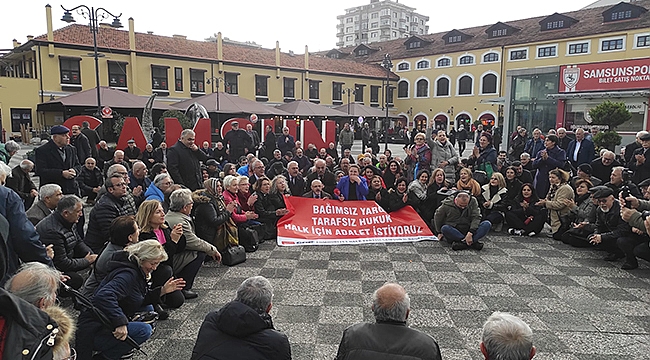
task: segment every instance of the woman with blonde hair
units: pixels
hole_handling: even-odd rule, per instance
[[[140,229],[139,241],[150,240],[157,240],[163,247],[166,253],[165,259],[152,274],[151,279],[153,287],[162,286],[168,279],[172,278],[179,269],[173,269],[173,263],[174,255],[181,253],[185,250],[186,245],[186,241],[182,231],[182,224],[177,224],[172,230],[167,224],[165,220],[165,213],[161,203],[156,200],[147,200],[141,204],[136,215],[136,221]],[[176,291],[168,294],[163,298],[163,302],[167,307],[174,308],[178,308],[184,303],[185,297],[180,291]],[[163,317],[167,314],[163,311],[161,317]],[[156,308],[156,312],[163,309]]]
[[[472,175],[472,171],[468,168],[461,168],[459,174],[459,179],[456,184],[456,188],[459,190],[464,190],[469,191],[472,196],[478,197],[481,193],[481,186],[477,181],[473,179]]]
[[[495,231],[500,231],[503,222],[505,218],[505,213],[507,210],[508,203],[506,182],[504,176],[500,173],[494,172],[489,180],[488,184],[482,186],[482,194],[478,197],[478,201],[482,208],[483,220],[488,220],[493,224],[493,228],[496,224]]]
[[[573,188],[568,184],[569,178],[569,173],[557,168],[550,171],[548,177],[550,185],[546,198],[538,201],[537,205],[544,206],[548,211],[550,215],[550,223],[553,233],[552,237],[557,240],[561,240],[561,234],[559,232],[561,225],[561,217],[567,215],[573,207],[575,194]]]

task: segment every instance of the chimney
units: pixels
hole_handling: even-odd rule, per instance
[[[34,36],[30,35],[27,35],[27,40],[30,41],[34,39]]]
[[[309,56],[308,47],[306,44],[305,49],[305,69],[309,70]]]
[[[54,57],[54,46],[53,42],[54,40],[53,35],[52,14],[51,6],[49,5],[50,4],[46,5],[46,15],[47,31],[48,51],[48,56],[50,57]]]
[[[136,44],[134,26],[134,20],[131,16],[128,20],[129,30],[129,48],[132,52],[136,50]]]
[[[173,38],[182,39],[186,39],[187,37],[188,36],[175,34],[174,33]]]
[[[155,33],[152,31],[147,31],[147,34],[152,35]]]
[[[222,59],[223,61],[223,41],[222,34],[223,33],[219,32],[217,34],[217,59],[221,61]],[[220,68],[220,72],[222,71]]]
[[[279,41],[276,41],[275,53],[276,61],[276,78],[279,79],[280,77],[281,54],[280,52]]]
[[[16,48],[20,46],[22,44],[19,42],[15,39],[13,39],[13,47]]]

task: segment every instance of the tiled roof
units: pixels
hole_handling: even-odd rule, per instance
[[[650,12],[642,13],[640,18],[604,23],[603,18],[603,11],[609,8],[599,7],[563,13],[563,14],[579,21],[569,28],[545,31],[541,31],[540,22],[552,14],[520,20],[504,22],[505,24],[522,30],[508,36],[489,39],[486,30],[495,24],[491,24],[458,30],[473,37],[461,43],[444,44],[443,37],[450,31],[418,36],[432,42],[418,49],[407,50],[403,38],[382,42],[373,43],[372,46],[381,50],[359,58],[356,61],[378,63],[383,60],[384,54],[389,53],[393,59],[398,59],[447,54],[457,52],[469,51],[477,49],[491,48],[547,41],[556,41],[560,39],[594,35],[650,27]],[[650,10],[650,0],[641,0],[633,4]],[[351,46],[338,49],[345,54],[350,54],[357,46]],[[325,57],[326,51],[318,54]],[[353,54],[347,59],[354,59]]]
[[[217,61],[217,44],[213,42],[190,40],[178,37],[172,37],[136,32],[136,51],[165,55],[172,55]],[[310,56],[309,67],[311,71],[319,71],[356,76],[366,76],[383,78],[386,74],[385,70],[379,65],[361,63],[357,61]],[[256,48],[223,43],[223,58],[224,62],[261,65],[275,67],[275,49]],[[93,43],[92,34],[86,25],[72,24],[53,31],[54,43],[79,45],[92,47]],[[128,51],[129,47],[128,31],[101,27],[97,35],[98,48],[103,48]],[[304,55],[292,55],[281,52],[281,67],[285,68],[304,69]],[[47,41],[47,35],[42,35],[33,39],[39,41]],[[397,75],[392,75],[392,79],[397,79]]]

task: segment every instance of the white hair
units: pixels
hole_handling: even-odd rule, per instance
[[[30,170],[33,168],[34,164],[33,162],[27,159],[21,161],[20,165],[19,165],[21,169],[25,171]]]
[[[157,175],[156,176],[154,179],[154,185],[159,188],[163,181],[169,178],[170,180],[171,178],[172,177],[168,174],[170,173],[161,173]]]
[[[255,276],[244,280],[237,290],[235,300],[240,302],[250,307],[260,313],[265,313],[272,301],[273,295],[273,289],[269,280],[262,276]]]
[[[21,148],[21,146],[16,142],[12,140],[10,140],[5,143],[5,148],[8,153],[12,153],[20,150]]]
[[[60,186],[57,184],[44,184],[39,190],[39,200],[43,200],[48,197],[52,196],[57,192],[62,190]]]
[[[12,175],[12,169],[7,165],[3,162],[0,162],[0,184],[4,185],[5,182],[7,177],[11,177]]]
[[[533,345],[533,333],[529,326],[521,319],[508,313],[500,312],[494,312],[487,320],[483,327],[482,341],[485,347],[488,359],[513,360],[529,360]]]
[[[5,289],[22,299],[38,307],[38,304],[42,298],[52,305],[56,299],[56,294],[59,284],[60,272],[54,268],[48,266],[37,262],[29,262],[23,264],[15,275],[8,279],[5,285]],[[25,279],[22,282],[23,286],[19,288],[14,286],[13,281],[19,275]]]
[[[238,176],[228,175],[223,180],[223,186],[226,188],[231,186],[233,182],[239,183],[238,182]]]
[[[395,321],[402,322],[406,321],[409,309],[410,309],[410,298],[406,292],[404,292],[404,296],[400,299],[395,299],[391,304],[382,304],[378,295],[378,291],[382,288],[378,288],[373,294],[373,304],[372,308],[376,321]]]
[[[178,212],[184,207],[192,202],[192,191],[188,189],[178,189],[171,193],[170,198],[170,205],[169,210],[171,211]]]

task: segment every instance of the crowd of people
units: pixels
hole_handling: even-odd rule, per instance
[[[277,221],[288,213],[286,195],[338,201],[374,201],[388,213],[410,206],[440,239],[450,243],[453,250],[482,249],[486,234],[506,228],[511,235],[537,237],[548,222],[553,239],[578,247],[597,247],[607,252],[606,261],[624,260],[623,269],[637,269],[639,258],[650,260],[650,218],[649,163],[650,135],[643,130],[618,158],[609,149],[597,153],[588,133],[578,128],[572,140],[563,128],[544,133],[536,128],[531,139],[523,127],[511,135],[508,151],[497,151],[501,133],[478,128],[473,139],[461,129],[472,145],[469,157],[458,151],[444,130],[416,132],[403,157],[368,147],[360,154],[352,154],[354,133],[346,123],[337,141],[320,150],[308,143],[306,149],[284,127],[279,135],[269,126],[263,143],[250,124],[245,131],[236,123],[214,147],[206,141],[198,147],[193,130],[183,130],[178,141],[168,148],[158,130],[142,151],[131,139],[125,149],[112,149],[86,124],[69,129],[58,124],[50,129],[51,138],[35,150],[35,161],[24,160],[13,169],[0,162],[0,235],[6,243],[6,277],[34,270],[36,265],[52,270],[64,281],[46,280],[57,287],[59,296],[74,298],[81,314],[67,333],[77,331],[76,349],[80,359],[117,359],[130,357],[136,348],[123,341],[128,338],[138,345],[150,338],[156,319],[165,320],[171,310],[200,295],[191,289],[202,264],[207,261],[219,261],[231,248],[241,245],[248,251],[255,251],[259,242],[277,238]],[[195,359],[229,346],[230,340],[216,345],[210,336],[233,338],[259,333],[260,339],[249,341],[281,341],[268,358],[287,358],[289,343],[273,331],[269,315],[272,293],[267,279],[255,278],[243,282],[234,301],[205,319],[195,349]],[[380,326],[345,330],[338,359],[359,358],[349,355],[355,349],[382,343],[365,341],[361,337],[379,337],[391,334]],[[376,291],[374,309],[378,322],[403,323],[409,313],[377,313],[383,305],[382,294],[409,307],[405,290],[397,285]],[[5,164],[21,147],[10,141],[0,151]],[[224,327],[241,318],[250,319],[234,334]],[[45,295],[30,302],[41,308],[51,307],[51,296]],[[435,341],[417,334],[426,348],[436,350]],[[40,178],[39,190],[29,174],[33,169]],[[86,220],[84,205],[93,206]],[[482,351],[491,352],[486,341]]]

